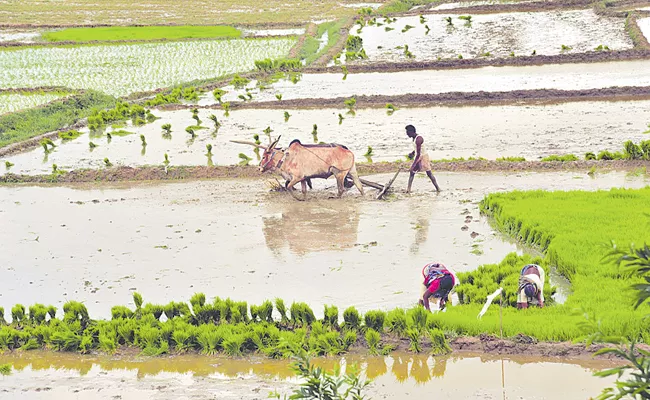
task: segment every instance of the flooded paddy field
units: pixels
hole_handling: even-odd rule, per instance
[[[473,69],[439,70],[425,70],[379,73],[360,73],[348,74],[344,81],[342,73],[305,73],[297,83],[286,80],[277,81],[270,89],[261,91],[253,88],[249,91],[253,96],[252,102],[267,101],[277,101],[275,94],[282,94],[283,100],[382,95],[391,96],[410,94],[434,94],[454,92],[496,92],[520,90],[552,89],[569,90],[597,89],[618,86],[650,86],[650,60],[645,60],[593,63],[557,64],[534,66],[485,67]],[[228,86],[222,100],[231,102],[242,101],[237,97],[247,92],[243,89],[235,90],[232,86]],[[203,105],[216,104],[210,93],[204,97]]]
[[[650,18],[643,18],[638,20],[637,19],[637,23],[642,32],[648,41],[650,41]],[[650,10],[650,6],[648,9]]]
[[[125,127],[133,135],[113,136],[110,143],[105,135],[97,136],[87,133],[75,140],[64,142],[56,140],[56,148],[47,155],[40,147],[0,159],[15,164],[10,170],[0,165],[0,175],[9,172],[20,174],[46,174],[51,172],[53,163],[63,170],[104,167],[104,158],[108,158],[114,165],[140,166],[147,165],[162,165],[166,152],[172,165],[207,165],[210,160],[215,165],[234,165],[240,162],[239,153],[249,155],[252,165],[259,162],[252,147],[231,143],[230,139],[252,141],[256,133],[265,144],[268,140],[262,132],[268,125],[274,130],[273,135],[283,135],[281,145],[287,145],[292,139],[300,139],[303,143],[332,142],[344,144],[354,152],[359,163],[369,161],[364,155],[370,145],[373,149],[372,162],[402,160],[412,149],[412,143],[404,134],[404,125],[414,124],[427,141],[426,147],[431,159],[482,157],[493,160],[499,157],[517,156],[532,160],[554,154],[575,154],[582,157],[586,151],[598,152],[602,150],[619,151],[626,140],[646,140],[644,133],[650,120],[650,101],[611,102],[600,101],[516,106],[401,108],[389,117],[384,109],[359,109],[353,117],[344,110],[324,109],[290,110],[291,118],[285,122],[283,109],[244,109],[231,111],[229,117],[224,117],[222,110],[200,109],[199,115],[207,129],[197,131],[197,136],[193,141],[184,128],[196,124],[189,110],[153,111],[161,119],[141,127]],[[211,113],[219,116],[221,127],[215,132],[208,117]],[[172,137],[163,136],[161,124],[172,124]],[[209,159],[206,155],[206,144],[211,144],[213,156]],[[146,137],[147,146],[142,148],[140,134]],[[338,113],[345,115],[343,123],[339,125]],[[316,138],[312,133],[314,123],[318,126]],[[91,151],[89,142],[99,145]]]
[[[266,399],[270,390],[288,394],[297,381],[286,360],[230,359],[219,357],[187,356],[175,356],[172,361],[167,358],[122,358],[103,356],[84,356],[56,353],[27,352],[0,356],[0,363],[12,362],[14,370],[10,376],[0,377],[2,396],[19,396],[24,399],[67,399],[74,397],[89,399],[149,399]],[[360,366],[363,376],[374,380],[366,394],[372,398],[404,399],[433,397],[455,400],[473,399],[482,400],[508,398],[521,398],[538,400],[564,398],[585,399],[595,395],[614,380],[594,377],[592,372],[612,366],[608,362],[559,360],[519,356],[502,358],[472,354],[433,357],[408,353],[394,353],[386,357],[349,355],[342,358],[320,358],[313,361],[329,371],[339,364],[343,370],[350,365]],[[467,385],[468,376],[472,378],[473,385]]]
[[[13,88],[51,86],[63,86],[78,89],[93,89],[117,96],[124,96],[135,92],[152,90],[163,87],[168,87],[197,79],[213,78],[231,73],[247,71],[254,68],[254,60],[285,57],[296,42],[296,38],[247,39],[191,41],[152,43],[21,48],[0,50],[0,88]]]
[[[574,10],[570,11],[551,11],[477,15],[471,16],[471,22],[460,19],[461,14],[425,14],[423,24],[418,16],[397,18],[397,22],[388,25],[364,27],[361,33],[357,33],[358,26],[353,26],[349,35],[360,35],[368,58],[359,62],[366,63],[391,61],[398,62],[405,62],[411,59],[405,55],[404,45],[408,45],[408,49],[418,61],[434,60],[444,58],[509,57],[513,55],[555,55],[574,52],[579,53],[593,51],[599,46],[606,46],[612,50],[632,49],[633,43],[624,30],[625,20],[620,18],[597,16],[593,10]],[[448,17],[452,18],[451,25],[444,19]]]
[[[248,301],[254,305],[279,296],[288,303],[306,300],[319,316],[323,304],[354,305],[361,311],[412,306],[418,297],[421,267],[431,261],[442,261],[457,271],[472,270],[482,264],[499,262],[518,247],[495,231],[479,213],[477,204],[487,193],[519,189],[572,190],[592,190],[616,187],[642,187],[648,184],[647,176],[612,172],[591,177],[583,173],[530,173],[520,174],[466,173],[436,173],[442,192],[436,195],[428,179],[415,179],[415,195],[404,196],[407,176],[403,173],[397,181],[394,201],[374,202],[371,189],[364,199],[352,190],[340,200],[329,199],[335,193],[333,180],[316,182],[307,202],[297,202],[285,193],[269,193],[263,180],[218,180],[163,184],[66,186],[62,187],[0,186],[0,239],[4,249],[0,254],[3,278],[0,282],[0,304],[8,308],[17,303],[32,304],[35,300],[60,307],[67,300],[83,301],[93,317],[109,317],[111,306],[131,303],[131,293],[137,289],[147,302],[164,304],[172,300],[186,300],[196,292]],[[373,181],[386,182],[388,174],[369,177]]]

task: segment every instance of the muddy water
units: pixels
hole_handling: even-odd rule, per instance
[[[518,1],[490,0],[478,0],[476,1],[469,1],[449,3],[443,3],[432,8],[438,10],[452,10],[458,8],[473,7],[478,6],[489,5],[512,4],[514,3],[519,4],[529,3],[535,0],[523,1]]]
[[[357,95],[375,95],[434,94],[452,92],[504,91],[546,89],[577,90],[604,88],[616,86],[650,86],[650,60],[597,63],[556,64],[537,66],[505,67],[486,67],[474,69],[409,71],[386,73],[366,73],[350,74],[343,80],[343,74],[303,74],[301,80],[295,84],[285,80],[275,83],[271,89],[260,92],[256,89],[250,91],[256,97],[251,101],[277,101],[274,94],[281,93],[284,99],[328,98],[349,97]],[[235,90],[231,86],[224,88],[230,92],[224,95],[224,101],[240,101],[237,96],[246,92],[242,90]],[[211,97],[205,97],[205,103],[215,103]]]
[[[5,158],[15,164],[9,171],[16,173],[31,174],[50,173],[53,163],[66,170],[85,168],[102,168],[106,157],[115,165],[161,165],[166,152],[172,165],[207,165],[206,144],[213,144],[212,162],[216,165],[231,165],[239,162],[238,154],[242,152],[253,158],[253,163],[257,163],[256,155],[249,146],[234,144],[230,140],[252,140],[254,132],[260,134],[265,144],[268,140],[262,132],[268,125],[274,129],[274,135],[283,135],[283,146],[296,137],[304,143],[314,143],[313,124],[318,126],[317,141],[342,143],[354,151],[358,161],[368,161],[363,155],[370,145],[373,149],[373,161],[390,161],[402,158],[412,150],[412,143],[402,132],[407,123],[414,124],[427,140],[427,149],[432,159],[449,159],[455,157],[483,157],[489,159],[507,156],[522,156],[531,161],[547,155],[572,153],[582,156],[587,149],[596,152],[602,150],[619,151],[626,140],[638,141],[648,139],[643,133],[650,118],[650,101],[629,102],[582,102],[547,105],[471,107],[402,108],[389,117],[383,109],[359,109],[354,117],[346,114],[346,119],[339,125],[337,113],[345,114],[345,110],[291,110],[291,118],[285,123],[283,109],[239,110],[231,112],[227,119],[220,110],[200,110],[199,114],[205,125],[211,122],[206,117],[213,112],[219,116],[222,126],[216,135],[212,129],[198,131],[198,137],[192,142],[183,128],[194,123],[189,110],[154,113],[162,118],[146,126],[125,128],[136,133],[125,137],[114,136],[109,144],[106,137],[90,138],[86,135],[67,143],[56,142],[58,146],[47,157],[41,148]],[[163,139],[160,126],[170,122],[174,131],[170,139]],[[145,135],[148,144],[143,153],[140,134]],[[89,139],[100,146],[91,151],[88,146]],[[3,162],[0,166],[0,174],[7,172]]]
[[[164,358],[146,359],[117,359],[106,357],[29,352],[18,355],[0,356],[0,363],[11,362],[15,368],[9,377],[0,377],[3,392],[8,396],[18,396],[22,399],[68,399],[72,396],[87,399],[125,399],[264,399],[271,390],[288,394],[297,382],[291,371],[287,361],[251,359],[236,360],[217,357],[175,356],[172,360]],[[365,376],[374,380],[367,393],[372,398],[407,399],[417,398],[482,399],[522,398],[535,400],[564,398],[585,399],[598,394],[600,390],[612,383],[612,379],[595,378],[592,372],[611,366],[601,362],[588,361],[559,363],[552,360],[526,357],[502,358],[473,355],[434,357],[404,353],[396,353],[386,357],[371,357],[349,356],[343,358],[319,359],[314,362],[329,370],[340,364],[343,370],[350,365],[357,365]]]
[[[650,41],[650,18],[645,18],[637,20],[637,23],[642,32],[646,38],[646,39]],[[650,7],[646,9],[650,10]]]
[[[607,46],[613,50],[631,49],[634,45],[625,32],[623,19],[597,16],[592,9],[571,11],[529,12],[499,14],[473,15],[470,23],[459,19],[459,14],[444,15],[440,14],[425,15],[426,22],[422,24],[418,16],[399,18],[397,22],[389,25],[364,27],[360,35],[368,58],[364,63],[384,61],[408,61],[401,46],[407,45],[417,60],[435,60],[439,58],[457,58],[460,54],[463,58],[488,57],[508,57],[513,53],[517,55],[529,55],[534,51],[540,55],[555,55],[568,52],[583,52],[592,51],[599,45]],[[445,17],[453,17],[453,26],[449,26]],[[350,33],[357,36],[358,26],[354,26]],[[404,32],[406,25],[415,27]],[[572,49],[562,50],[562,44]],[[425,24],[430,30],[427,35]],[[395,29],[387,32],[386,27]]]
[[[6,29],[0,29],[0,43],[3,42],[33,42],[40,37],[41,33],[32,31],[25,31]]]
[[[205,181],[127,186],[107,185],[56,187],[1,186],[0,196],[0,243],[4,244],[0,257],[0,302],[7,310],[14,304],[39,302],[60,307],[65,300],[83,300],[94,317],[109,317],[112,305],[131,304],[131,292],[141,292],[146,302],[166,303],[172,300],[188,300],[194,292],[246,300],[254,305],[279,296],[287,302],[307,301],[319,316],[323,304],[356,305],[362,311],[412,306],[418,296],[422,265],[437,259],[458,271],[474,270],[480,264],[497,262],[518,248],[495,232],[479,213],[477,202],[490,192],[520,189],[598,189],[622,186],[638,188],[649,183],[644,176],[627,176],[621,173],[597,174],[595,178],[571,173],[484,174],[444,173],[436,174],[443,191],[435,195],[428,179],[416,178],[412,197],[398,191],[393,202],[372,201],[372,190],[364,200],[351,190],[341,201],[328,198],[334,192],[333,181],[318,181],[307,202],[297,202],[284,193],[268,193],[264,181]],[[402,192],[407,178],[402,174],[395,185]],[[389,180],[388,174],[369,178],[380,183]]]

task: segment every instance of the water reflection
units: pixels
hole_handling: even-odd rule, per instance
[[[418,202],[411,202],[409,205],[409,220],[411,221],[412,227],[415,233],[414,236],[414,240],[410,248],[410,253],[413,255],[418,255],[421,245],[427,242],[429,232],[431,216],[433,211],[433,206],[429,199]]]
[[[232,378],[244,376],[256,376],[261,378],[286,380],[294,377],[290,360],[281,360],[254,358],[248,359],[237,359],[191,355],[180,355],[165,357],[147,358],[133,357],[121,358],[108,356],[84,355],[36,351],[7,353],[0,355],[0,364],[11,363],[15,371],[22,371],[29,368],[33,371],[73,371],[84,377],[95,366],[104,371],[135,371],[138,379],[163,373],[191,374],[198,377],[203,376],[216,375]],[[340,358],[335,357],[313,359],[312,363],[332,373],[337,367],[343,371],[353,365],[369,379],[374,379],[387,375],[392,376],[396,382],[405,383],[410,379],[417,384],[423,384],[435,379],[444,378],[449,363],[456,363],[471,359],[480,360],[480,365],[492,364],[502,359],[487,355],[471,356],[432,356],[425,354],[395,353],[387,357],[350,355]],[[600,361],[571,361],[563,360],[562,364],[576,364],[594,371],[611,365]],[[536,357],[515,357],[506,359],[506,363],[522,365],[547,361]]]
[[[278,255],[286,246],[292,253],[303,255],[311,252],[352,247],[357,241],[359,218],[358,204],[326,201],[322,202],[297,202],[292,199],[286,202],[270,202],[268,206],[269,216],[263,217],[263,232],[267,246],[272,251]]]

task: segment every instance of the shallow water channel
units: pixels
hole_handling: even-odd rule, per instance
[[[262,132],[268,125],[272,127],[274,136],[282,135],[281,145],[286,146],[295,137],[308,144],[317,141],[342,143],[355,152],[357,162],[367,162],[365,155],[368,145],[373,148],[372,162],[402,160],[414,146],[404,133],[405,124],[414,124],[425,139],[425,146],[431,159],[450,159],[456,157],[483,157],[489,159],[516,155],[532,161],[553,154],[575,154],[582,158],[586,151],[598,152],[602,150],[620,151],[625,140],[639,141],[649,139],[644,133],[650,120],[650,101],[630,101],[626,102],[582,102],[542,105],[508,106],[402,108],[389,117],[383,109],[360,109],[355,116],[347,115],[344,110],[326,109],[290,110],[291,118],[285,122],[283,109],[244,109],[231,112],[227,119],[220,110],[200,109],[199,114],[205,126],[209,126],[208,114],[217,114],[222,125],[217,133],[213,129],[199,130],[196,139],[191,140],[184,128],[195,123],[189,110],[169,111],[153,111],[161,119],[143,127],[126,127],[135,134],[122,137],[114,136],[109,144],[106,136],[94,137],[87,134],[67,143],[56,141],[57,147],[47,156],[41,147],[1,159],[16,164],[9,170],[0,162],[0,175],[9,172],[24,174],[49,174],[54,163],[61,169],[102,168],[106,157],[115,165],[162,165],[164,154],[168,154],[171,165],[208,165],[206,144],[213,145],[211,161],[216,165],[233,165],[239,162],[238,154],[243,153],[252,158],[251,164],[259,162],[251,146],[232,144],[230,140],[251,140],[257,132],[264,144],[269,142]],[[164,139],[160,126],[170,122],[173,130],[170,138]],[[345,114],[345,120],[339,125],[337,113]],[[146,149],[141,144],[140,133],[146,137]],[[314,123],[318,126],[316,138],[312,134]],[[89,140],[99,146],[90,151]]]
[[[26,352],[21,354],[0,355],[0,363],[12,362],[14,370],[10,376],[0,378],[2,395],[30,400],[45,399],[154,399],[265,399],[270,391],[288,393],[298,383],[290,369],[288,361],[263,359],[229,359],[221,357],[183,356],[152,358],[119,358],[104,356],[83,356],[59,353]],[[358,366],[364,375],[374,380],[367,392],[370,398],[407,399],[419,398],[464,399],[586,399],[598,394],[601,389],[611,384],[612,380],[594,377],[592,372],[612,366],[608,363],[591,360],[582,361],[558,360],[517,356],[504,358],[482,355],[467,354],[435,357],[406,353],[394,353],[386,357],[372,357],[349,355],[342,358],[316,359],[315,363],[329,370],[340,364],[343,369],[350,365]]]
[[[472,270],[483,264],[500,262],[506,254],[518,250],[516,245],[495,231],[479,213],[477,202],[490,192],[533,189],[560,190],[578,189],[593,190],[614,187],[644,187],[648,182],[646,177],[613,172],[591,176],[579,173],[436,173],[442,192],[436,195],[430,182],[422,177],[415,180],[413,196],[404,194],[407,176],[403,173],[396,182],[396,195],[390,202],[372,201],[374,189],[361,199],[357,191],[350,191],[341,199],[333,199],[334,180],[316,182],[307,202],[297,202],[284,193],[270,193],[263,180],[217,180],[143,184],[48,186],[0,186],[0,243],[4,243],[0,258],[0,303],[7,310],[16,303],[30,305],[37,302],[60,307],[67,300],[84,301],[93,318],[109,317],[112,305],[132,305],[132,292],[138,290],[147,302],[165,304],[171,301],[187,301],[195,292],[204,292],[209,299],[216,296],[245,300],[254,305],[280,296],[286,302],[305,301],[321,316],[323,304],[358,307],[360,311],[412,306],[418,298],[422,266],[431,261],[440,261],[458,271]],[[372,181],[387,182],[389,174],[369,177]]]
[[[252,101],[277,101],[274,94],[281,93],[284,100],[296,99],[349,97],[357,95],[376,95],[433,94],[453,92],[504,91],[545,89],[578,90],[605,88],[617,86],[650,86],[650,60],[595,63],[553,64],[534,66],[485,67],[472,69],[432,70],[406,71],[383,73],[350,73],[344,81],[342,73],[303,74],[301,80],[294,84],[290,81],[282,80],[274,84],[271,89],[260,92],[256,89],[250,90],[254,97]],[[224,101],[239,101],[238,96],[246,90],[236,90],[231,86],[227,86],[228,93],[223,96]],[[211,93],[204,102],[214,104]]]

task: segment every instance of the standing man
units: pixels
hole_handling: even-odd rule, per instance
[[[534,304],[542,308],[544,307],[544,292],[545,272],[541,266],[534,264],[529,264],[524,266],[520,274],[519,283],[517,302],[517,309],[523,309],[528,308],[529,304]]]
[[[411,193],[411,188],[414,177],[417,172],[424,171],[430,179],[438,193],[440,189],[431,171],[430,159],[423,145],[424,141],[423,137],[417,134],[414,125],[406,125],[406,135],[413,140],[414,144],[415,150],[409,154],[409,158],[413,158],[413,163],[410,169],[410,174],[408,184],[407,193]]]

